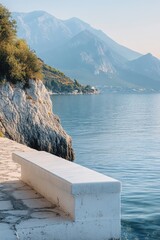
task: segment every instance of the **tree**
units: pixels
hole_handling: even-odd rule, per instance
[[[9,11],[1,4],[0,5],[0,42],[5,41],[9,41],[13,40],[16,36],[16,23],[11,17],[11,15]]]
[[[30,49],[24,40],[18,39],[16,36],[16,28],[15,21],[11,19],[11,15],[7,9],[0,4],[0,80],[6,79],[6,80],[16,84],[17,81],[21,81],[27,84],[29,79],[37,79],[42,78],[41,70],[42,66],[42,65],[41,61],[37,58],[36,54],[32,51]]]
[[[17,52],[16,53],[16,58],[19,59],[19,62],[24,65],[22,67],[23,69],[24,74],[25,72],[24,78],[26,82],[29,79],[38,79],[42,78],[42,72],[41,74],[42,66],[42,61],[37,58],[36,54],[32,51],[30,50],[28,46],[24,40],[18,40],[16,43]]]

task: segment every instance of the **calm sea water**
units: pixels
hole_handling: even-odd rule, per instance
[[[122,240],[160,240],[160,94],[146,94],[142,95],[130,94],[99,94],[101,95],[53,96],[53,109],[55,113],[59,115],[63,126],[73,139],[73,145],[76,156],[76,162],[80,164],[88,167],[115,178],[121,181],[123,186],[122,195]]]

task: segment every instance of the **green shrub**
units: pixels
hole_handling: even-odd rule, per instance
[[[15,83],[18,81],[21,81],[27,84],[29,79],[37,79],[42,78],[41,69],[42,71],[42,65],[41,61],[37,58],[36,54],[32,51],[30,49],[24,40],[18,39],[16,36],[16,32],[15,21],[11,19],[11,15],[7,9],[0,4],[0,81],[4,80],[5,79],[10,82]]]

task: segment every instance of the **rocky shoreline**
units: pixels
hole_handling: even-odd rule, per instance
[[[86,93],[74,91],[72,92],[67,92],[69,93],[65,92],[60,92],[58,93],[49,91],[49,94],[52,95],[93,95],[100,94],[100,91],[96,89],[97,90],[95,90],[92,92],[86,92]]]
[[[0,85],[0,135],[8,137],[8,138],[38,150],[43,150],[72,161],[74,158],[74,154],[72,146],[72,140],[70,136],[65,132],[60,123],[59,119],[52,111],[52,103],[49,94],[42,81],[29,80],[29,87],[25,88],[22,83],[17,83],[16,85],[12,85],[7,82]]]

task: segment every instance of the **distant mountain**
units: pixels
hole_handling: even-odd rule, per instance
[[[121,56],[108,47],[105,43],[96,36],[89,31],[85,30],[78,34],[65,44],[58,48],[54,50],[54,54],[57,58],[53,58],[49,51],[44,58],[50,65],[53,65],[62,70],[70,75],[74,78],[79,78],[84,83],[90,83],[91,79],[95,79],[99,80],[104,74],[108,77],[110,77],[117,74],[117,68],[123,65],[127,60]],[[89,75],[91,77],[85,77]]]
[[[153,56],[153,55],[149,53],[135,60],[128,62],[128,66],[133,70],[147,77],[149,77],[155,80],[160,81],[160,60]]]
[[[91,27],[90,25],[79,19],[75,17],[65,21],[66,25],[71,29],[73,34],[75,35],[79,33],[84,30],[88,30],[89,31],[98,37],[107,44],[107,46],[111,49],[115,51],[120,55],[128,60],[132,60],[137,58],[143,55],[137,52],[127,48],[119,44],[112,39],[108,36],[101,30],[97,30],[97,29]]]
[[[124,69],[120,69],[119,74],[120,79],[122,79],[127,83],[129,83],[132,88],[141,89],[149,91],[160,91],[160,60],[148,53],[148,54],[145,55],[135,60],[131,61],[129,61],[126,65]]]
[[[73,18],[66,20],[62,20],[58,19],[51,15],[43,11],[35,11],[28,13],[13,13],[12,16],[17,22],[18,29],[18,33],[19,37],[26,39],[30,46],[42,57],[42,53],[48,49],[56,48],[70,39],[81,32],[81,31],[88,30],[97,36],[107,44],[111,49],[116,50],[116,52],[129,60],[132,60],[142,55],[138,53],[118,44],[110,38],[104,33],[100,30],[97,30],[93,28],[88,24],[81,20],[77,18]],[[45,45],[45,50],[44,48]]]
[[[43,58],[43,52],[54,48],[59,46],[72,37],[72,34],[68,27],[60,20],[49,14],[45,12],[41,11],[33,11],[35,12],[25,13],[13,13],[12,15],[15,20],[16,20],[17,24],[18,36],[25,39],[32,49],[34,49],[39,56]]]
[[[61,20],[43,11],[37,11],[29,13],[13,13],[13,17],[17,22],[19,37],[26,39],[32,49],[48,64],[61,70],[70,77],[78,79],[81,83],[102,86],[107,86],[113,88],[145,89],[149,90],[151,89],[160,90],[160,69],[159,60],[154,57],[150,54],[143,56],[141,54],[131,50],[117,43],[100,30],[97,30],[93,28],[88,24],[77,18],[73,18],[66,20]]]

